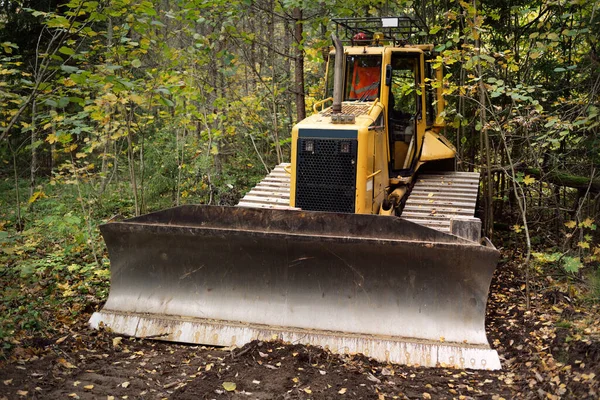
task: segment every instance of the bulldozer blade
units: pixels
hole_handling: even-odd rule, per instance
[[[382,361],[404,364],[481,369],[501,369],[498,353],[490,348],[485,332],[485,311],[489,285],[500,253],[488,242],[481,244],[428,228],[397,217],[212,206],[183,206],[100,226],[107,245],[111,262],[111,288],[105,307],[90,318],[91,327],[109,326],[116,333],[143,338],[224,346],[241,346],[253,340],[279,339],[290,342],[323,346],[336,353],[361,353]]]

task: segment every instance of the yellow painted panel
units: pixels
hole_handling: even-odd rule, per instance
[[[403,167],[408,150],[409,145],[407,143],[399,141],[395,141],[394,144],[394,169],[397,170],[402,169]]]
[[[425,134],[423,146],[420,161],[431,161],[452,158],[454,158],[456,153],[454,146],[450,143],[444,137],[439,135],[432,131],[427,131]]]
[[[298,129],[297,125],[293,127],[292,132],[291,160],[291,166],[290,189],[290,206],[295,207],[296,182],[297,166],[297,151]]]
[[[375,152],[374,173],[377,173],[373,178],[373,196],[371,208],[371,212],[375,214],[379,213],[380,206],[385,197],[385,190],[389,183],[388,158],[387,160],[388,152],[388,142],[386,132],[382,129],[374,130],[375,138]]]
[[[357,155],[356,186],[355,211],[358,214],[371,214],[371,200],[366,205],[367,193],[366,187],[367,185],[367,176],[372,173],[372,163],[368,162],[372,160],[369,150],[369,142],[373,133],[366,128],[360,128],[358,132],[358,150]]]

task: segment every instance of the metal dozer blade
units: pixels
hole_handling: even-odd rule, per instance
[[[294,343],[318,345],[337,353],[360,353],[383,361],[412,365],[486,369],[501,369],[498,354],[488,345],[484,323],[488,291],[499,253],[489,242],[481,244],[428,228],[397,217],[212,206],[183,206],[100,226],[107,245],[111,262],[111,288],[105,307],[90,318],[91,327],[107,326],[116,333],[144,338],[222,346],[243,345],[255,339],[268,340],[275,338]]]

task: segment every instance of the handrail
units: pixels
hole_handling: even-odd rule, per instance
[[[377,170],[377,171],[367,176],[366,179],[369,179],[379,174],[380,172],[381,174],[381,170]]]
[[[318,106],[319,106],[327,102],[328,101],[333,101],[333,97],[329,97],[329,98],[324,99],[317,102],[313,104],[313,111],[316,113],[320,112],[317,110]]]
[[[373,110],[376,105],[378,105],[379,101],[379,98],[376,98],[375,100],[369,109],[368,108],[367,114],[370,114],[372,110]]]

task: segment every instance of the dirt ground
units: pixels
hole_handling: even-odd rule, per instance
[[[161,399],[341,399],[345,398],[368,399],[517,399],[598,399],[600,394],[600,329],[597,322],[600,316],[597,305],[586,306],[585,312],[575,307],[568,296],[560,290],[540,285],[532,287],[531,309],[526,311],[523,282],[517,277],[515,268],[505,264],[498,268],[492,287],[488,308],[487,329],[490,345],[499,351],[504,369],[500,371],[475,371],[382,364],[362,356],[337,356],[315,347],[274,342],[253,342],[241,348],[220,349],[117,337],[114,333],[90,331],[83,320],[69,328],[70,334],[50,339],[33,337],[20,344],[12,353],[9,359],[0,362],[0,399],[57,399],[64,398],[87,399]]]

